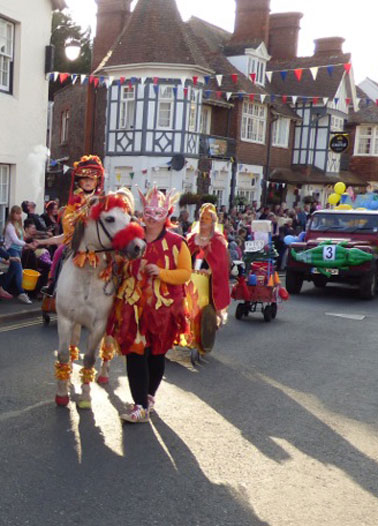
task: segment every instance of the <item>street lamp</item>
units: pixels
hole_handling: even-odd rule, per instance
[[[54,30],[51,35],[50,40],[50,44],[45,47],[45,74],[52,72],[54,68],[55,47],[52,43],[52,39],[55,32],[65,26],[58,25]],[[77,60],[80,54],[81,50],[81,46],[80,42],[76,39],[72,38],[68,38],[65,42],[64,47],[66,56],[69,61],[73,61]]]
[[[269,115],[268,138],[268,142],[267,155],[265,169],[263,174],[262,187],[262,206],[265,207],[267,203],[267,195],[270,167],[271,154],[272,142],[272,131],[273,125],[279,118],[279,114],[270,106],[268,107]]]

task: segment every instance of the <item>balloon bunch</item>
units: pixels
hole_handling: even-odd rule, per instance
[[[332,205],[336,206],[335,210],[349,210],[353,209],[352,205],[345,203],[349,196],[346,192],[346,185],[342,182],[337,182],[334,187],[334,193],[331,194],[328,199],[328,203]]]

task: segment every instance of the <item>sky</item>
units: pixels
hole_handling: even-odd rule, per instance
[[[378,13],[378,0],[271,0],[271,12],[299,11],[304,14],[301,23],[298,54],[302,56],[308,56],[313,54],[314,46],[313,39],[331,36],[340,36],[346,39],[343,48],[344,52],[351,52],[356,82],[358,83],[368,77],[378,82],[378,31],[377,27]],[[176,0],[183,19],[186,20],[192,16],[196,16],[227,30],[233,31],[235,8],[235,0]],[[94,35],[96,23],[96,5],[95,0],[65,0],[74,20],[84,28],[92,26]]]

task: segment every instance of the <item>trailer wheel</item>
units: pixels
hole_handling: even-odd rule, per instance
[[[274,320],[276,318],[277,314],[277,303],[272,303],[271,305],[272,319]]]
[[[264,321],[267,322],[271,322],[273,318],[272,313],[272,309],[270,305],[268,305],[264,308],[263,313]]]
[[[43,320],[43,324],[46,326],[48,326],[50,322],[50,317],[47,313],[43,312],[42,315]]]
[[[303,274],[296,272],[292,270],[288,269],[286,273],[286,288],[289,293],[294,295],[300,293],[303,283]]]
[[[364,275],[361,280],[359,285],[360,295],[362,299],[370,300],[374,298],[376,293],[377,285],[377,276],[375,272],[371,272],[371,273]]]
[[[245,314],[245,306],[241,303],[240,302],[237,306],[235,314],[235,316],[237,320],[241,320]]]

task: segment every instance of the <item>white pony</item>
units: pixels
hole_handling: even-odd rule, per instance
[[[84,366],[81,370],[82,393],[79,397],[78,406],[84,408],[91,408],[90,382],[94,381],[96,373],[94,366],[96,358],[95,353],[104,334],[108,317],[116,290],[115,251],[121,252],[129,259],[134,259],[142,256],[145,248],[144,231],[137,223],[131,221],[131,215],[134,210],[134,200],[130,190],[122,190],[122,194],[115,194],[93,199],[89,215],[85,222],[79,221],[75,226],[75,231],[72,243],[72,253],[64,263],[57,283],[56,306],[58,317],[58,329],[59,341],[58,360],[55,365],[57,382],[56,404],[65,407],[69,402],[69,384],[72,367],[70,357],[70,347],[74,341],[77,346],[82,326],[88,330],[87,346],[84,358]]]

